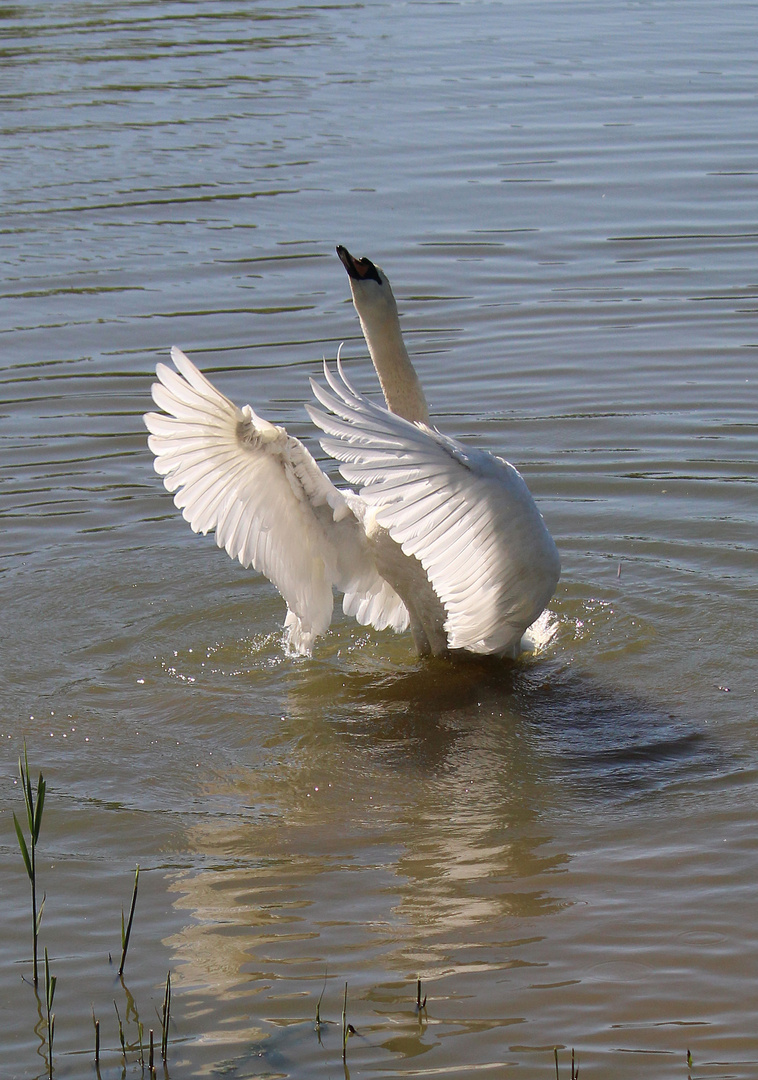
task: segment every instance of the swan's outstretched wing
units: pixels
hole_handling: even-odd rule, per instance
[[[364,398],[350,385],[338,360],[338,378],[324,365],[329,391],[312,381],[313,393],[327,411],[309,406],[311,418],[327,435],[320,440],[324,449],[342,463],[339,469],[347,481],[360,485],[361,498],[374,510],[377,521],[404,550],[421,562],[447,613],[445,628],[450,648],[483,653],[502,653],[516,648],[525,629],[537,618],[553,594],[561,570],[557,550],[521,476],[510,464],[483,451],[469,449],[424,425],[411,423]]]
[[[345,592],[345,609],[365,624],[402,629],[407,623],[407,613],[397,594],[379,576],[368,553],[365,538],[347,502],[298,440],[256,415],[249,405],[241,409],[218,391],[179,349],[170,352],[177,372],[162,363],[157,366],[158,381],[152,387],[153,400],[167,414],[147,413],[144,419],[151,434],[148,443],[155,456],[155,468],[194,531],[204,534],[215,528],[217,544],[231,556],[263,573],[278,589],[288,605],[287,643],[294,653],[309,654],[315,637],[325,632],[331,622],[333,584]]]

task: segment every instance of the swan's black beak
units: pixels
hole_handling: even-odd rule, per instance
[[[338,255],[350,278],[357,281],[361,281],[370,279],[375,281],[381,285],[382,281],[377,267],[367,258],[356,259],[343,245],[337,245],[336,250]]]

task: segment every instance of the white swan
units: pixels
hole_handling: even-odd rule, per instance
[[[517,656],[524,631],[544,610],[559,580],[560,563],[556,547],[519,472],[504,460],[446,437],[429,425],[427,404],[403,342],[394,296],[384,272],[367,259],[355,259],[343,246],[337,252],[349,275],[353,299],[388,408],[362,397],[350,384],[338,357],[335,374],[324,361],[327,389],[310,380],[319,406],[305,406],[322,433],[321,446],[340,463],[340,474],[359,490],[338,490],[300,441],[260,417],[247,405],[240,409],[218,391],[178,348],[170,350],[176,371],[160,363],[151,396],[163,412],[144,415],[156,469],[194,532],[216,531],[216,543],[242,564],[260,571],[275,585],[287,603],[284,644],[290,652],[309,656],[316,638],[326,632],[332,619],[333,587],[344,593],[343,610],[363,624],[403,631],[409,626],[419,653],[441,655],[452,651]]]

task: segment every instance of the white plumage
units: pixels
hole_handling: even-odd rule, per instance
[[[466,448],[429,426],[426,403],[402,341],[394,298],[382,270],[337,248],[350,277],[355,304],[390,410],[366,399],[351,386],[338,359],[336,373],[324,364],[327,389],[310,380],[318,404],[306,408],[322,432],[321,447],[340,463],[340,473],[358,491],[338,491],[301,442],[258,416],[248,405],[240,409],[216,389],[178,348],[170,353],[177,371],[159,363],[152,391],[155,404],[165,412],[145,414],[156,469],[194,532],[215,530],[217,543],[232,557],[266,575],[286,600],[285,647],[306,656],[331,623],[334,588],[343,593],[343,610],[365,625],[402,631],[410,625],[418,651],[439,655],[451,650],[516,656],[525,630],[539,616],[552,595],[561,570],[556,548],[520,474],[508,462],[476,449]]]

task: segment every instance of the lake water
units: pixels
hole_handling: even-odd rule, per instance
[[[43,941],[56,977],[55,1077],[93,1076],[93,1010],[102,1023],[102,1079],[139,1076],[137,1020],[156,1030],[167,970],[174,986],[167,1076],[176,1077],[549,1076],[568,1076],[574,1046],[583,1078],[686,1078],[688,1048],[694,1077],[756,1078],[758,775],[756,674],[758,475],[758,14],[753,2],[689,0],[320,3],[191,1],[29,3],[0,6],[2,116],[0,585],[2,600],[0,1043],[5,1077],[47,1076],[42,1009],[31,986],[29,888],[10,817],[23,809],[16,764],[25,738],[33,777],[42,769],[49,788],[38,852]],[[408,637],[363,630],[340,614],[311,661],[285,659],[280,644],[284,605],[271,586],[189,531],[154,473],[142,422],[155,364],[179,343],[229,396],[308,439],[308,379],[344,340],[349,370],[363,389],[375,385],[335,243],[378,261],[393,281],[410,349],[441,430],[505,455],[523,471],[562,553],[563,575],[551,609],[558,630],[546,650],[516,665],[419,661]],[[137,863],[140,886],[123,988],[115,973]],[[350,1036],[343,1070],[340,1018],[347,982]],[[123,1065],[114,1000],[130,1047]],[[418,976],[428,1005],[415,1012]]]

